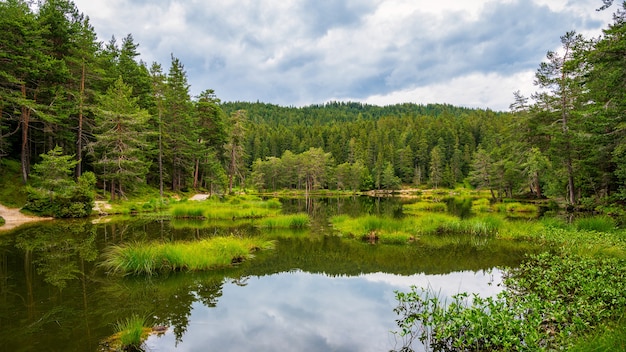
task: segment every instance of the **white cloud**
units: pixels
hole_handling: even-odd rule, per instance
[[[144,62],[157,61],[168,67],[171,53],[182,60],[188,73],[193,94],[212,87],[222,100],[262,101],[286,105],[303,105],[333,100],[355,100],[389,104],[411,101],[427,103],[439,102],[496,109],[506,109],[515,90],[532,91],[532,73],[548,51],[558,48],[559,36],[572,29],[587,35],[598,35],[611,19],[611,11],[595,12],[602,3],[598,0],[475,0],[445,0],[439,1],[385,0],[320,1],[308,0],[274,1],[270,0],[225,0],[218,2],[165,0],[157,2],[135,0],[127,2],[116,0],[106,1],[76,0],[77,7],[89,16],[101,39],[106,41],[113,35],[120,39],[132,32]]]
[[[390,105],[400,102],[411,102],[423,104],[434,103],[450,103],[458,106],[480,108],[488,107],[494,110],[508,110],[509,105],[513,102],[513,92],[519,90],[523,95],[528,96],[533,92],[534,71],[524,71],[506,77],[495,73],[475,73],[464,76],[457,77],[449,81],[437,83],[430,85],[407,90],[395,91],[386,95],[373,95],[359,101],[375,105]]]

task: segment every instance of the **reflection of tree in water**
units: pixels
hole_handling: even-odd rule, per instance
[[[127,278],[107,278],[97,295],[116,303],[115,308],[111,308],[108,312],[104,309],[102,313],[107,321],[117,321],[133,314],[137,314],[150,317],[148,323],[154,325],[171,326],[177,342],[181,342],[188,327],[193,305],[196,302],[200,302],[207,307],[215,307],[222,294],[222,288],[226,278],[230,277],[237,281],[246,282],[237,273],[240,269],[235,268],[212,272],[194,273],[179,272],[150,278],[143,277]]]
[[[78,278],[82,272],[78,265],[80,261],[92,262],[97,258],[98,252],[95,242],[96,234],[90,223],[84,222],[64,222],[55,226],[42,225],[30,228],[22,232],[15,240],[15,246],[25,251],[25,258],[30,260],[37,273],[44,276],[44,281],[61,289],[66,287],[68,281]]]

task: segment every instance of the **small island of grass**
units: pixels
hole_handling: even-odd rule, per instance
[[[126,275],[151,275],[171,271],[197,271],[208,270],[225,267],[241,262],[252,257],[255,251],[263,249],[270,249],[274,247],[274,242],[259,238],[244,238],[230,236],[226,237],[217,237],[194,242],[162,243],[158,242],[142,243],[129,243],[121,245],[113,246],[104,254],[105,258],[101,266],[110,273]]]

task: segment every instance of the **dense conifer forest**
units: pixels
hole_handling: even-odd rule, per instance
[[[32,192],[59,188],[52,180],[74,182],[75,187],[95,186],[112,199],[123,197],[148,185],[163,192],[197,190],[223,194],[237,187],[265,191],[284,189],[311,191],[322,189],[358,191],[397,189],[411,187],[452,188],[462,185],[490,189],[494,198],[524,196],[540,198],[554,197],[573,205],[593,206],[626,200],[626,123],[623,118],[626,107],[626,27],[624,10],[618,10],[615,19],[599,38],[585,38],[573,32],[564,33],[559,52],[548,52],[536,71],[537,93],[527,97],[511,92],[511,110],[506,112],[458,107],[444,104],[375,106],[354,102],[337,102],[301,107],[287,107],[258,102],[222,102],[217,91],[205,86],[198,96],[192,96],[184,64],[173,54],[168,64],[141,62],[139,46],[130,33],[122,39],[99,42],[86,14],[81,13],[70,0],[46,0],[33,7],[23,0],[0,0],[0,166],[18,162],[23,183],[30,185]]]

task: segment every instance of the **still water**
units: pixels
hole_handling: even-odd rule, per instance
[[[405,246],[375,245],[336,236],[327,224],[328,216],[340,213],[365,213],[401,215],[401,205],[398,200],[356,199],[326,200],[304,205],[311,215],[313,224],[310,230],[288,233],[260,234],[274,236],[277,242],[275,249],[258,253],[255,258],[233,268],[203,273],[178,273],[150,278],[124,278],[107,276],[98,265],[102,252],[110,246],[128,241],[161,240],[171,241],[196,239],[226,233],[258,235],[259,230],[244,222],[225,228],[223,224],[202,227],[142,218],[113,219],[109,222],[94,224],[90,221],[55,221],[24,227],[10,233],[0,234],[0,351],[101,351],[105,340],[114,332],[115,323],[136,314],[147,317],[151,324],[168,327],[162,335],[152,336],[146,341],[145,351],[386,351],[402,347],[402,342],[391,333],[395,328],[395,290],[408,291],[412,285],[430,287],[443,298],[463,291],[491,295],[498,293],[502,272],[497,268],[517,265],[532,248],[523,244],[515,244],[488,239],[449,238],[434,245],[418,243]],[[285,202],[285,211],[300,211],[300,201]]]

